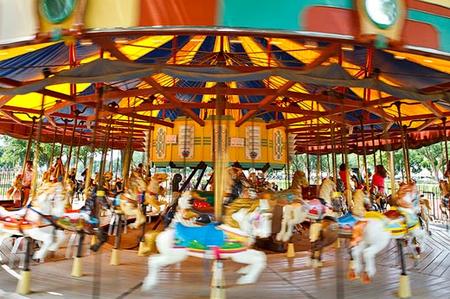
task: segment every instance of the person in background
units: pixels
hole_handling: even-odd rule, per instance
[[[33,176],[33,168],[32,161],[27,161],[26,163],[22,181],[22,185],[23,197],[22,203],[27,202],[28,199],[30,194],[31,187]]]
[[[377,165],[375,169],[375,173],[372,178],[372,180],[371,191],[372,193],[375,186],[378,190],[378,193],[384,194],[385,193],[385,189],[384,180],[387,176],[387,172],[385,168],[381,165]]]
[[[345,163],[342,163],[339,168],[339,177],[342,182],[343,186],[344,186],[344,190],[343,191],[347,190],[348,186],[347,185],[347,167]]]

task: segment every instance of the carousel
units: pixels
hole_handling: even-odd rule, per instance
[[[154,0],[112,1],[17,1],[0,3],[0,134],[27,141],[23,161],[0,207],[0,261],[2,265],[0,288],[26,296],[65,296],[84,299],[90,287],[93,298],[137,298],[148,296],[171,298],[237,298],[300,295],[307,298],[361,296],[379,298],[375,285],[396,290],[396,297],[409,298],[414,293],[431,298],[426,283],[434,270],[437,286],[448,281],[448,247],[448,235],[450,185],[450,166],[443,176],[438,209],[447,227],[432,225],[431,201],[421,195],[411,175],[410,150],[440,142],[449,167],[447,118],[450,114],[450,33],[450,6],[443,1],[307,1],[276,4],[271,1],[196,1],[170,3]],[[401,181],[395,180],[394,150],[402,150]],[[46,166],[41,160],[44,143],[52,145]],[[349,155],[357,155],[357,170],[352,172]],[[296,162],[300,155],[307,161],[300,167]],[[31,269],[41,283],[37,288]],[[386,265],[382,260],[392,261],[396,266]],[[306,275],[306,282],[295,280]]]

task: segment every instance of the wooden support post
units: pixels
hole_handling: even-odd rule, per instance
[[[403,156],[404,166],[406,177],[407,183],[411,182],[411,176],[409,163],[408,158],[408,151],[406,143],[406,138],[403,125],[402,126],[401,107],[401,102],[397,102],[394,104],[396,104],[398,112],[399,124],[401,131],[402,146]]]
[[[66,172],[65,177],[67,178],[70,171],[71,159],[72,158],[73,144],[75,137],[75,133],[76,131],[78,118],[79,112],[77,109],[75,112],[75,116],[73,128],[70,142],[68,155],[66,163]]]

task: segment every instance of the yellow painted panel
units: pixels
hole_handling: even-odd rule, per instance
[[[85,25],[88,28],[103,28],[132,27],[138,25],[139,18],[140,0],[129,0],[125,1],[121,0],[89,0],[86,8]]]
[[[6,60],[35,51],[40,49],[48,47],[52,45],[56,44],[56,42],[49,42],[51,43],[46,43],[36,44],[18,47],[9,48],[5,49],[0,49],[0,61]]]
[[[427,67],[430,68],[446,73],[450,73],[450,61],[448,60],[440,59],[432,57],[428,57],[421,55],[414,54],[394,51],[385,51],[397,56],[403,57],[408,60]]]

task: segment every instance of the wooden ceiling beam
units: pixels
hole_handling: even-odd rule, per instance
[[[164,88],[155,80],[151,77],[147,77],[142,79],[144,81],[148,83],[171,102],[177,105],[179,105],[178,109],[186,115],[202,126],[206,123],[192,110],[182,105],[183,103],[173,95],[169,93],[165,92]],[[109,51],[114,57],[123,61],[130,62],[134,62],[119,50],[111,39],[112,38],[101,38],[96,41],[101,45],[101,47],[105,50]]]

